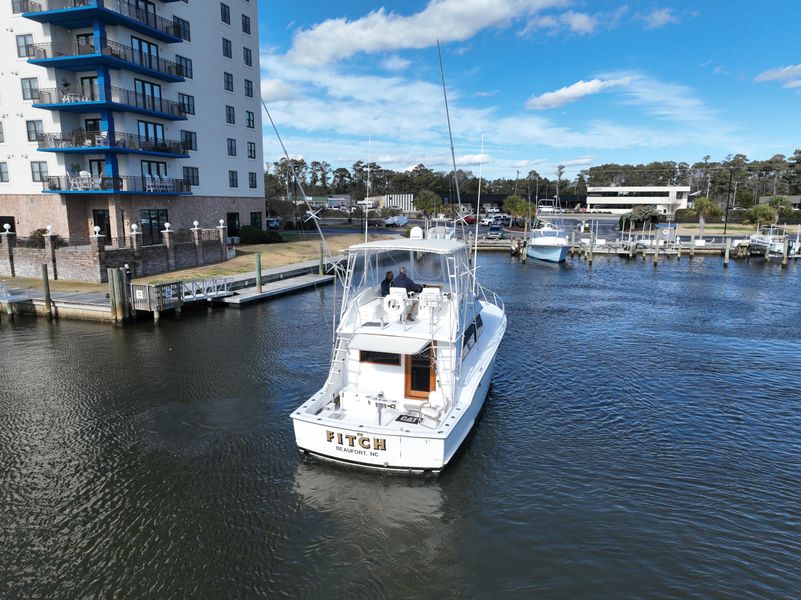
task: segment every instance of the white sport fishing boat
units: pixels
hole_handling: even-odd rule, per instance
[[[323,387],[291,414],[297,444],[301,451],[328,460],[372,468],[420,472],[437,472],[448,464],[473,427],[489,389],[497,350],[508,323],[502,302],[492,293],[483,291],[469,265],[467,247],[463,242],[451,239],[423,239],[422,229],[414,228],[410,239],[383,240],[355,245],[349,248],[344,293],[329,375]],[[390,269],[397,275],[399,266],[406,266],[408,278],[425,286],[417,294],[401,287],[391,287],[388,295],[382,298],[380,283]]]
[[[570,245],[564,230],[547,221],[538,220],[531,232],[526,245],[526,252],[527,256],[539,260],[558,263],[565,260]]]

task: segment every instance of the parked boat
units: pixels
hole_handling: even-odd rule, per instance
[[[763,227],[756,233],[750,236],[749,241],[751,253],[764,255],[782,255],[784,250],[784,245],[787,238],[784,228],[772,225],[767,227]]]
[[[527,242],[526,249],[527,256],[539,260],[558,263],[565,260],[570,246],[564,229],[558,227],[552,223],[542,220],[538,220],[535,225],[530,234]]]
[[[479,285],[469,264],[467,247],[463,242],[451,239],[422,239],[422,231],[417,227],[412,239],[394,239],[359,244],[349,248],[344,293],[328,379],[322,388],[292,413],[296,442],[301,451],[328,460],[373,468],[420,472],[436,472],[448,465],[474,425],[490,385],[497,350],[505,331],[507,322],[502,301]],[[382,297],[380,285],[386,271],[405,265],[409,278],[423,286],[419,292],[407,292],[406,288],[391,287],[389,295]]]

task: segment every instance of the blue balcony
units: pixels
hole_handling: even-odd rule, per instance
[[[33,106],[39,108],[56,111],[79,113],[94,112],[101,110],[108,110],[141,114],[174,121],[187,119],[183,104],[173,101],[137,93],[133,91],[115,87],[110,87],[110,93],[105,99],[101,99],[101,91],[97,85],[80,85],[73,91],[69,89],[46,88],[37,90]]]
[[[15,3],[13,7],[15,11],[19,9],[24,17],[38,22],[59,26],[68,29],[91,28],[95,19],[111,25],[119,25],[167,43],[175,43],[183,41],[179,34],[179,28],[171,21],[137,6],[126,0],[106,0],[103,6],[99,5],[97,0],[26,0],[28,1]]]
[[[138,51],[131,47],[107,40],[99,48],[93,43],[63,42],[37,43],[32,45],[33,57],[27,61],[32,64],[75,72],[94,70],[99,66],[106,66],[112,69],[123,69],[170,82],[184,82],[183,66],[157,56]]]
[[[117,133],[110,135],[106,132],[87,132],[80,130],[70,133],[42,133],[37,136],[38,151],[71,154],[101,154],[105,153],[149,155],[170,158],[190,158],[184,143],[175,140],[157,139],[148,138],[128,133]]]
[[[156,176],[137,176],[101,177],[91,176],[87,174],[73,176],[69,175],[45,177],[43,181],[43,193],[74,195],[126,195],[185,196],[192,195],[191,186],[183,180]]]

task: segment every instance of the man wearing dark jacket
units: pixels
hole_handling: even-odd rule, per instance
[[[392,287],[403,287],[409,292],[422,292],[423,286],[415,283],[412,279],[407,276],[405,266],[401,266],[399,269],[399,274],[392,283]]]

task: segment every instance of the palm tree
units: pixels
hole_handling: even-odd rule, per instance
[[[708,197],[700,197],[695,200],[692,210],[697,214],[699,225],[699,236],[703,236],[705,223],[707,218],[719,217],[723,212],[717,204]]]

